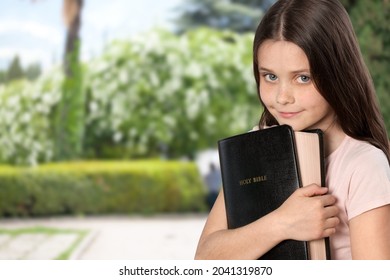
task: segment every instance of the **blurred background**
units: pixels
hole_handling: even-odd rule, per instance
[[[207,213],[214,196],[207,197],[210,189],[215,190],[220,178],[206,175],[219,166],[216,144],[219,139],[250,130],[257,122],[261,113],[252,72],[252,41],[256,27],[265,11],[273,4],[274,0],[167,0],[161,1],[137,0],[1,0],[0,8],[0,217],[35,217],[65,215],[185,213]],[[365,60],[371,72],[387,127],[390,132],[390,29],[388,0],[342,0],[351,17]]]

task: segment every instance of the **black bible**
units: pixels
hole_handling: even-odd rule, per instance
[[[297,188],[314,183],[324,186],[325,172],[323,145],[323,135],[321,130],[315,130],[304,132],[294,132],[290,126],[282,125],[230,137],[218,141],[218,146],[225,203],[228,227],[230,229],[241,227],[250,223],[278,208]],[[309,242],[292,240],[286,240],[278,244],[259,259],[269,260],[295,260],[318,259],[330,259],[329,238]]]

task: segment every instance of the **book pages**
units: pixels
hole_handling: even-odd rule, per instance
[[[298,159],[298,163],[300,172],[302,186],[306,186],[314,183],[321,186],[321,167],[319,136],[315,133],[295,132],[295,139]],[[315,260],[326,260],[326,248],[324,239],[320,239],[318,240],[310,241],[308,245],[310,259]]]

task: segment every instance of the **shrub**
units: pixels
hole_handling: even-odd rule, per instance
[[[53,108],[57,104],[61,97],[61,88],[62,76],[61,72],[57,70],[53,70],[52,72],[45,75],[34,82],[30,82],[25,80],[20,80],[11,83],[6,86],[0,86],[0,162],[6,162],[12,164],[26,164],[33,165],[50,160],[53,155],[53,138],[51,132]]]
[[[79,157],[114,159],[123,158],[158,157],[162,155],[169,158],[192,157],[197,150],[216,146],[216,140],[236,133],[246,131],[256,123],[261,112],[256,93],[251,64],[252,53],[251,49],[253,34],[238,35],[232,32],[207,29],[201,29],[179,36],[163,30],[155,30],[132,39],[110,42],[100,56],[88,62],[83,68],[83,95],[86,99],[85,120],[80,129],[75,127],[73,122],[67,122],[71,130],[84,131],[83,153]],[[55,138],[53,133],[59,129],[55,112],[60,109],[60,101],[64,96],[62,89],[64,78],[59,69],[53,69],[33,83],[25,81],[14,83],[0,87],[0,132],[0,162],[32,165],[53,160],[55,153]],[[71,147],[76,150],[76,145]]]
[[[30,168],[0,166],[0,216],[33,216],[70,214],[145,213],[178,212],[195,212],[205,210],[204,200],[205,190],[199,174],[195,164],[190,162],[168,161],[161,161],[157,161],[109,162],[77,162],[48,164]]]
[[[253,34],[240,35],[229,31],[218,31],[204,28],[178,36],[166,31],[156,30],[130,40],[115,41],[109,44],[101,56],[89,63],[88,72],[85,77],[88,93],[88,112],[86,122],[86,149],[90,157],[152,157],[162,154],[170,158],[186,156],[191,158],[197,150],[216,146],[217,140],[235,133],[247,131],[255,125],[261,113],[252,72],[252,44]]]

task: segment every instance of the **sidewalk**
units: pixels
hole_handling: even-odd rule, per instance
[[[56,217],[41,219],[0,219],[0,259],[39,259],[43,260],[50,259],[55,259],[66,251],[71,252],[67,259],[94,260],[145,260],[149,259],[160,260],[193,260],[198,240],[207,217],[206,214],[176,214],[174,215],[160,215],[147,217],[139,216],[111,216],[89,217]],[[40,228],[36,233],[33,228]],[[12,234],[18,229],[18,234]],[[54,228],[55,232],[51,232]],[[76,243],[76,247],[72,248]]]

